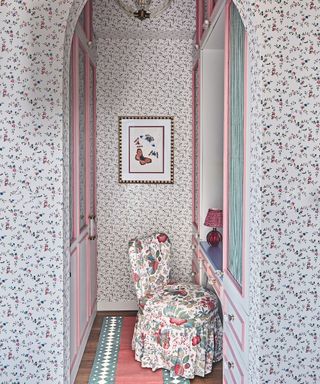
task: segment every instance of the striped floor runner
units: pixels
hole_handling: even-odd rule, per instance
[[[190,380],[184,379],[170,378],[169,372],[165,369],[154,372],[151,369],[141,368],[140,363],[134,360],[134,353],[131,348],[131,342],[135,321],[135,317],[105,317],[103,322],[98,345],[94,362],[89,381],[89,384],[190,384]]]

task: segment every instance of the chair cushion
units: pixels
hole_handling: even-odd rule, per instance
[[[173,284],[168,284],[161,287],[155,293],[147,295],[139,302],[140,310],[145,316],[158,317],[156,318],[165,317],[170,318],[170,324],[181,325],[186,323],[190,320],[194,320],[209,316],[213,311],[217,310],[217,298],[215,294],[197,285],[189,283],[175,283]]]

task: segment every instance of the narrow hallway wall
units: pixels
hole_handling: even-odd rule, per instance
[[[319,3],[313,0],[297,1],[235,0],[245,21],[249,35],[250,119],[250,211],[248,215],[250,222],[250,246],[248,250],[250,262],[250,319],[249,384],[320,384],[319,327],[320,312],[319,305],[320,279],[319,248],[319,210],[320,178],[319,169],[320,138],[319,123],[320,95],[319,78],[320,58],[319,35],[320,10]]]
[[[157,19],[141,22],[130,18],[119,9],[118,13],[112,3],[95,1],[95,26],[98,37],[97,91],[97,182],[98,260],[98,309],[127,308],[136,308],[136,298],[131,278],[127,248],[129,239],[159,230],[167,232],[173,244],[174,275],[181,280],[190,280],[192,252],[190,246],[192,231],[191,202],[192,156],[192,34],[194,23],[195,4],[191,0],[189,8],[183,1],[177,1],[167,13]],[[133,116],[173,115],[175,119],[174,146],[175,180],[173,185],[125,184],[118,184],[118,119],[120,115]]]
[[[85,0],[67,0],[58,2],[5,0],[0,2],[1,47],[0,62],[0,128],[1,158],[0,223],[1,227],[0,248],[0,265],[1,271],[0,296],[0,382],[4,384],[26,383],[30,384],[49,383],[69,383],[69,276],[68,251],[69,241],[68,173],[68,57],[71,38],[77,17]]]
[[[110,303],[135,302],[135,294],[131,280],[131,276],[127,253],[127,243],[130,238],[159,230],[167,232],[173,243],[174,265],[174,276],[185,280],[190,278],[191,266],[191,256],[190,241],[192,232],[191,221],[191,138],[192,131],[191,100],[192,96],[191,83],[191,40],[150,40],[144,41],[117,39],[98,41],[97,92],[97,108],[98,120],[97,129],[98,237],[98,305],[101,309]],[[175,148],[174,152],[175,170],[175,181],[173,185],[161,185],[138,184],[128,185],[118,183],[118,115],[148,116],[171,115],[175,116]]]

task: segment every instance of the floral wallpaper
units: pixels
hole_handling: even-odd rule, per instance
[[[128,240],[133,237],[158,230],[167,232],[173,244],[175,276],[185,280],[190,280],[191,264],[191,249],[189,241],[192,234],[191,218],[192,120],[192,37],[195,27],[195,2],[191,0],[186,1],[176,0],[161,17],[142,21],[131,18],[114,1],[94,0],[94,30],[98,39],[97,88],[97,196],[98,262],[98,309],[107,307],[112,303],[135,303],[136,297],[130,274],[128,254]],[[175,181],[173,185],[127,185],[118,183],[118,118],[122,115],[135,115],[144,116],[171,115],[175,117],[174,147]],[[155,0],[154,7],[162,2]],[[130,0],[124,2],[131,4]]]
[[[175,276],[183,280],[189,280],[191,269],[191,252],[190,241],[192,233],[191,185],[192,155],[191,145],[192,135],[192,95],[191,82],[192,54],[191,40],[174,40],[152,39],[147,42],[134,39],[106,39],[98,39],[97,88],[97,200],[98,246],[98,307],[102,308],[107,302],[124,302],[137,300],[131,278],[128,254],[128,241],[133,237],[147,234],[159,230],[167,233],[173,244],[173,257]],[[170,115],[174,116],[174,176],[175,180],[173,185],[118,184],[118,117],[126,115],[155,116]]]
[[[1,54],[0,77],[1,81],[0,124],[2,154],[1,167],[1,244],[0,263],[1,267],[0,312],[0,371],[1,383],[55,383],[63,381],[64,365],[64,323],[64,232],[63,189],[62,185],[63,171],[63,100],[62,96],[63,52],[65,32],[70,1],[61,1],[57,3],[44,4],[34,1],[0,1],[1,37]]]
[[[98,255],[98,309],[110,307],[110,303],[120,303],[124,309],[127,302],[136,303],[135,291],[131,279],[128,255],[128,240],[134,237],[160,230],[168,233],[173,245],[174,270],[176,277],[185,280],[190,280],[192,257],[190,243],[192,232],[191,206],[192,116],[192,36],[195,26],[195,1],[175,1],[161,17],[143,21],[128,17],[114,1],[95,0],[94,5],[94,30],[98,38],[97,87],[97,205]],[[173,185],[118,184],[118,117],[126,115],[150,116],[165,115],[174,116],[174,174],[175,180]]]
[[[252,338],[250,342],[250,383],[296,383],[311,384],[319,382],[319,280],[319,130],[319,30],[320,6],[315,0],[298,1],[236,0],[249,32],[251,105],[250,110],[250,215],[251,239],[250,244],[251,278],[250,326]],[[67,93],[68,63],[64,58],[68,52],[73,27],[81,6],[82,1],[61,0],[57,2],[2,0],[0,4],[1,36],[0,80],[1,86],[0,112],[1,152],[1,206],[3,213],[1,217],[0,364],[1,383],[68,383],[68,341],[69,337],[68,312],[68,210],[66,181],[68,177]],[[176,1],[180,14],[176,24],[166,20],[168,28],[163,26],[150,30],[149,41],[139,23],[133,25],[132,37],[145,36],[141,39],[126,40],[118,16],[113,21],[119,26],[113,37],[99,42],[98,81],[102,82],[98,90],[98,173],[99,267],[99,301],[133,299],[133,288],[129,278],[126,241],[141,231],[152,231],[156,226],[165,228],[173,242],[177,275],[187,279],[189,267],[189,240],[191,235],[191,67],[189,31],[194,25],[182,5],[186,2]],[[175,184],[171,186],[151,186],[117,185],[117,115],[126,114],[172,114],[176,116]],[[98,32],[110,27],[100,18]],[[116,286],[115,281],[123,287],[112,292]],[[124,59],[130,71],[124,71]],[[192,10],[195,2],[189,0]]]
[[[319,260],[319,163],[320,143],[318,111],[320,107],[319,67],[320,63],[319,32],[320,10],[319,3],[312,0],[302,2],[292,1],[260,1],[255,3],[243,0],[236,2],[247,26],[249,39],[251,103],[250,114],[250,261],[250,336],[250,383],[278,384],[297,383],[311,384],[320,382],[319,338],[318,325],[320,319],[319,308],[320,269]]]
[[[0,1],[1,43],[0,70],[1,96],[0,103],[1,181],[0,199],[1,213],[0,263],[1,267],[0,312],[0,380],[2,384],[33,383],[69,383],[69,267],[67,253],[69,244],[68,203],[66,197],[68,193],[68,87],[64,87],[63,77],[68,83],[68,56],[74,25],[84,0],[73,1],[69,0],[47,3],[36,1],[5,1]]]

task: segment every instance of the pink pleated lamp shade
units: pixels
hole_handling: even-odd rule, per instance
[[[206,217],[204,225],[208,226],[214,229],[207,234],[207,241],[210,245],[214,247],[219,245],[218,244],[222,241],[222,236],[220,232],[216,230],[217,227],[222,229],[223,225],[223,211],[219,209],[209,209]]]
[[[222,228],[223,226],[223,211],[219,209],[209,209],[205,220],[204,225],[207,226],[214,228]]]

